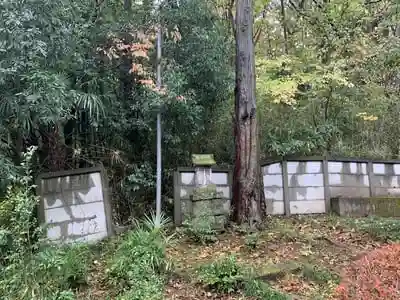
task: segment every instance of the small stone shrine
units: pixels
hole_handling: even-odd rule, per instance
[[[195,188],[193,189],[193,193],[190,198],[192,203],[192,218],[194,219],[202,217],[210,218],[210,222],[214,223],[217,228],[224,225],[229,214],[229,204],[228,199],[224,198],[223,193],[217,191],[217,186],[212,181],[212,171],[211,167],[216,164],[213,154],[194,154],[192,157],[192,162],[195,168]]]

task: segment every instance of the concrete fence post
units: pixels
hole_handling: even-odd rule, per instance
[[[374,180],[373,165],[372,161],[368,161],[367,166],[367,170],[369,186],[369,191],[370,197],[376,196],[375,195],[374,190]]]
[[[287,162],[284,158],[284,160],[282,160],[282,173],[283,187],[283,191],[284,209],[286,217],[291,215],[290,210],[289,187],[288,180],[288,173]]]
[[[329,176],[328,163],[328,159],[325,157],[322,162],[323,177],[324,183],[324,188],[325,208],[325,212],[328,213],[331,211],[331,198],[330,193]]]

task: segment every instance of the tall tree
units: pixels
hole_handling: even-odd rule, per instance
[[[265,205],[261,188],[261,179],[259,159],[259,145],[256,106],[255,87],[255,65],[253,35],[253,0],[236,0],[236,7],[235,28],[236,48],[236,76],[235,99],[235,152],[236,150],[233,184],[233,217],[236,222],[241,223],[250,223],[251,226],[260,221],[265,210]]]

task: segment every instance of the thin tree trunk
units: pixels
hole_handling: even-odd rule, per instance
[[[287,56],[288,52],[288,38],[287,27],[286,18],[285,9],[284,0],[281,0],[281,14],[283,30],[284,38],[284,52]]]
[[[233,220],[239,223],[249,223],[251,226],[260,222],[265,211],[265,205],[261,185],[261,178],[259,158],[259,146],[255,91],[255,69],[253,35],[253,23],[252,0],[236,0],[236,7],[235,31],[236,39],[236,77],[235,100],[235,148],[236,152],[233,185]]]

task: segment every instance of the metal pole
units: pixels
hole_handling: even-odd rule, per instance
[[[156,183],[156,226],[160,226],[161,218],[161,192],[162,186],[161,188],[162,165],[162,147],[161,140],[162,142],[161,121],[161,106],[160,110],[157,114],[157,169],[156,174],[157,178]],[[159,90],[161,89],[161,58],[162,50],[161,46],[162,40],[161,27],[160,23],[157,31],[157,80],[156,85]]]

